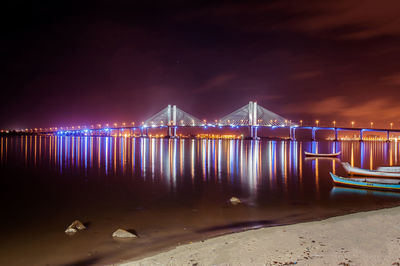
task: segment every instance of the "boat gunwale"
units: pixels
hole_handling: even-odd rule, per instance
[[[400,192],[400,184],[389,184],[372,182],[358,181],[360,180],[354,181],[350,179],[352,178],[347,178],[338,176],[330,172],[330,174],[334,183],[335,184],[344,186],[348,187],[352,187],[370,189],[388,191],[396,191]]]

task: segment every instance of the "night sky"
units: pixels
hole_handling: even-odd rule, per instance
[[[318,118],[323,126],[335,120],[344,125],[350,125],[350,121],[356,121],[357,125],[368,125],[371,120],[378,126],[387,126],[393,121],[395,127],[400,127],[400,4],[398,0],[273,1],[82,1],[5,1],[1,10],[1,104],[0,128],[24,128],[81,125],[110,122],[141,122],[170,103],[202,119],[215,120],[254,100],[266,108],[294,121],[314,121]]]

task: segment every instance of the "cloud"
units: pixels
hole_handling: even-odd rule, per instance
[[[396,74],[389,75],[382,78],[382,82],[384,85],[393,86],[400,86],[400,73],[394,73]]]
[[[322,72],[317,70],[313,71],[307,71],[296,73],[291,76],[292,79],[299,80],[308,79],[320,76],[322,75]]]
[[[294,113],[308,116],[312,115],[317,118],[324,118],[328,117],[344,121],[358,121],[365,124],[371,121],[377,122],[382,121],[386,122],[389,121],[396,121],[400,115],[400,107],[395,99],[387,97],[376,98],[372,100],[358,102],[354,97],[349,99],[349,98],[341,96],[334,96],[318,101],[311,101],[299,104],[290,104],[285,107],[288,113],[294,114]]]
[[[221,74],[214,77],[208,80],[201,86],[194,90],[194,92],[198,93],[202,93],[207,92],[211,90],[225,88],[225,84],[226,85],[236,77],[234,74],[226,73],[225,74]]]
[[[396,0],[374,1],[376,0],[351,0],[329,1],[306,1],[297,1],[297,5],[293,6],[291,1],[280,2],[274,7],[281,10],[288,9],[295,7],[296,10],[302,10],[307,16],[296,17],[287,24],[289,28],[313,34],[324,34],[345,39],[367,39],[386,35],[388,36],[400,34],[400,19],[398,15],[400,11],[400,3]]]
[[[317,35],[325,37],[356,40],[373,38],[381,36],[396,36],[400,35],[400,4],[399,0],[339,0],[331,1],[309,0],[299,0],[295,1],[287,0],[268,2],[250,1],[216,5],[204,7],[184,15],[180,15],[178,19],[188,20],[195,19],[202,19],[206,18],[210,21],[220,25],[221,24],[251,32],[266,32],[286,30],[301,32],[313,35]]]

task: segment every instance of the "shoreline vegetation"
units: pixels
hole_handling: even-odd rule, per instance
[[[139,265],[400,265],[400,207],[390,208],[351,214],[329,218],[324,220],[264,228],[230,234],[179,246],[164,252],[137,260],[127,261],[120,264],[124,266]]]

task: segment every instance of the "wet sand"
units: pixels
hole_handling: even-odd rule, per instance
[[[301,223],[292,225],[272,227],[231,234],[180,246],[166,252],[134,261],[127,262],[120,265],[290,265],[294,264],[299,265],[400,265],[400,207],[358,213],[335,217],[320,221]]]

